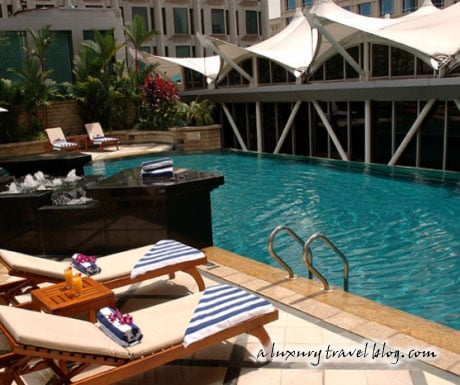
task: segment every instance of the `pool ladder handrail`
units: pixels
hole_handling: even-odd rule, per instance
[[[303,251],[302,255],[304,263],[309,271],[308,276],[311,279],[314,274],[322,283],[325,291],[329,291],[330,289],[328,280],[313,266],[313,254],[310,246],[315,239],[320,239],[333,251],[340,257],[344,265],[344,278],[343,285],[344,291],[348,291],[349,287],[349,264],[346,257],[324,234],[316,233],[309,237],[309,239],[305,242],[291,229],[286,226],[279,226],[274,229],[269,238],[269,252],[276,261],[287,270],[290,278],[294,278],[295,276],[292,269],[275,251],[273,247],[273,242],[275,237],[280,231],[284,230],[303,247]]]

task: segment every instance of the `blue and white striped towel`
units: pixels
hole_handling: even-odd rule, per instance
[[[139,327],[135,323],[130,324],[122,323],[119,319],[111,321],[110,317],[117,312],[115,309],[109,307],[105,307],[100,309],[97,313],[97,318],[99,322],[100,329],[116,342],[122,346],[126,347],[135,345],[141,342],[143,335]]]
[[[275,309],[270,302],[259,296],[248,292],[240,288],[230,285],[223,284],[216,286],[210,287],[205,290],[201,298],[185,333],[183,344],[186,347],[191,344],[225,329],[239,324],[256,316],[271,312]]]
[[[151,271],[168,266],[183,262],[202,258],[204,257],[204,253],[197,249],[174,240],[160,240],[136,263],[131,272],[131,279]]]
[[[78,147],[78,143],[68,142],[64,139],[56,139],[53,143],[53,150],[57,150],[59,151],[65,148],[74,148]]]
[[[141,170],[141,176],[144,177],[171,177],[174,175],[174,171],[173,167],[166,167],[162,168],[150,171],[146,171],[142,169]]]
[[[108,142],[117,142],[119,141],[117,138],[101,136],[94,136],[93,139],[93,143],[96,144],[100,144]]]
[[[166,157],[158,159],[155,160],[147,161],[141,163],[141,167],[143,171],[153,171],[158,169],[167,168],[172,168],[173,166],[173,162],[172,158]]]

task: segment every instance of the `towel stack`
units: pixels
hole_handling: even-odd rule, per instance
[[[108,307],[104,307],[99,310],[97,314],[97,318],[99,322],[100,329],[116,342],[122,346],[127,347],[135,345],[141,342],[143,335],[139,327],[133,323],[132,317],[127,314],[122,314],[119,310]]]
[[[173,166],[173,160],[168,157],[158,159],[144,162],[141,163],[141,175],[144,177],[172,177],[174,173]]]
[[[80,253],[76,253],[72,255],[72,263],[74,267],[83,273],[89,276],[97,274],[101,272],[101,268],[96,264],[96,256],[88,256]]]

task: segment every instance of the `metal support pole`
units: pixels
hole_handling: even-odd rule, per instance
[[[428,113],[434,104],[437,99],[430,99],[424,107],[401,143],[393,156],[387,165],[393,166],[395,165],[413,137],[420,127],[421,123]]]
[[[241,147],[244,151],[247,151],[247,148],[243,140],[237,127],[227,106],[223,103],[222,102],[222,107],[225,114],[229,122],[238,141]]]
[[[329,135],[338,151],[340,155],[342,160],[346,160],[347,161],[349,160],[347,155],[343,149],[333,129],[324,113],[321,108],[318,102],[314,100],[311,101],[324,125],[325,125],[327,131],[328,131]]]
[[[237,72],[245,78],[252,84],[254,83],[254,79],[240,66],[231,58],[227,55],[221,50],[208,38],[202,35],[201,33],[197,32],[196,35],[200,43],[206,48],[210,48],[226,62],[232,66]]]
[[[459,110],[460,110],[460,99],[456,99],[455,101],[454,99],[454,102]]]
[[[297,101],[293,109],[292,109],[291,113],[279,139],[275,149],[273,152],[275,154],[279,153],[280,150],[292,125],[293,122],[302,102],[301,101]]]

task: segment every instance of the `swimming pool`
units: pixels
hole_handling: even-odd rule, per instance
[[[278,266],[268,252],[268,238],[277,225],[287,225],[305,240],[315,232],[324,233],[350,260],[350,292],[369,298],[460,330],[460,229],[457,222],[460,217],[460,182],[432,181],[420,173],[408,172],[406,176],[390,175],[387,169],[380,167],[380,172],[371,172],[366,168],[332,167],[330,162],[319,162],[286,157],[252,156],[233,153],[178,155],[173,153],[174,166],[219,173],[225,175],[225,184],[212,192],[213,228],[215,245],[274,266]],[[320,241],[312,245],[316,268],[334,285],[342,287],[342,264]],[[289,237],[281,233],[275,242],[276,251],[292,266],[296,274],[307,276],[307,271],[302,261],[300,246]],[[137,167],[144,158],[130,158],[103,163],[96,163],[85,170],[86,174],[101,173],[111,175],[126,167]]]

